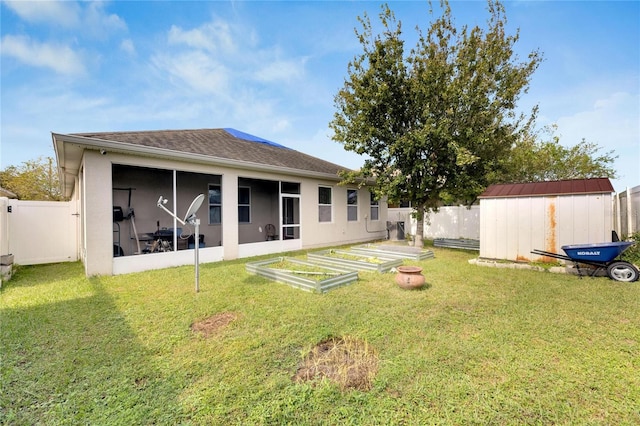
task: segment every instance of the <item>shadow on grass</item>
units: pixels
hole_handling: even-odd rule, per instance
[[[54,296],[35,305],[24,307],[4,305],[0,312],[2,325],[0,347],[2,358],[0,405],[0,424],[147,424],[180,422],[181,409],[177,400],[180,389],[173,379],[165,377],[154,366],[151,355],[146,351],[104,287],[100,278],[82,278],[83,271],[66,265],[60,270],[74,279],[59,301]],[[54,265],[49,268],[40,266],[38,276],[31,276],[29,268],[22,269],[23,276],[15,281],[15,286],[39,286],[51,281],[51,273],[59,270]],[[83,294],[74,299],[68,292]]]
[[[3,284],[3,289],[11,287],[33,287],[38,285],[51,283],[53,280],[58,281],[63,281],[76,279],[80,275],[84,274],[83,265],[79,262],[70,263],[67,262],[63,263],[58,263],[43,265],[13,265],[13,278]],[[48,273],[42,273],[44,267]]]

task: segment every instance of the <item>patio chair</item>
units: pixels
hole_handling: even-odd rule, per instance
[[[275,226],[272,224],[266,224],[265,227],[266,241],[275,240],[277,239],[277,237],[275,233]]]

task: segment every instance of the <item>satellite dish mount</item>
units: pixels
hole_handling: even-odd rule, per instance
[[[194,226],[194,231],[195,235],[194,242],[194,255],[195,277],[195,291],[199,292],[199,248],[200,238],[199,231],[200,219],[196,218],[196,213],[203,203],[204,198],[204,194],[199,194],[192,202],[185,215],[184,219],[179,218],[178,216],[166,208],[165,204],[169,201],[162,196],[160,196],[157,202],[157,206],[173,217],[183,225],[189,224]]]

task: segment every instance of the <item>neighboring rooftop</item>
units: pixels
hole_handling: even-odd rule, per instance
[[[502,198],[511,197],[534,196],[565,195],[576,194],[615,193],[613,186],[608,178],[593,178],[591,179],[580,179],[553,181],[490,185],[478,198]]]
[[[0,197],[12,198],[13,199],[17,198],[17,195],[12,192],[1,187],[0,188]]]
[[[235,160],[240,162],[321,173],[335,175],[347,168],[300,152],[261,138],[233,129],[219,129],[173,130],[116,132],[82,133],[72,134],[68,136],[85,138],[95,141],[106,141],[171,151],[178,153],[186,153],[206,156],[214,159]]]

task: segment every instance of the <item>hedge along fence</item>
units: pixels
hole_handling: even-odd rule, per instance
[[[265,260],[247,263],[245,267],[248,272],[276,281],[288,284],[295,287],[308,291],[322,293],[338,287],[350,284],[358,280],[358,274],[356,270],[324,265],[288,257],[278,257]],[[289,265],[287,269],[278,268],[278,263],[286,262]]]

